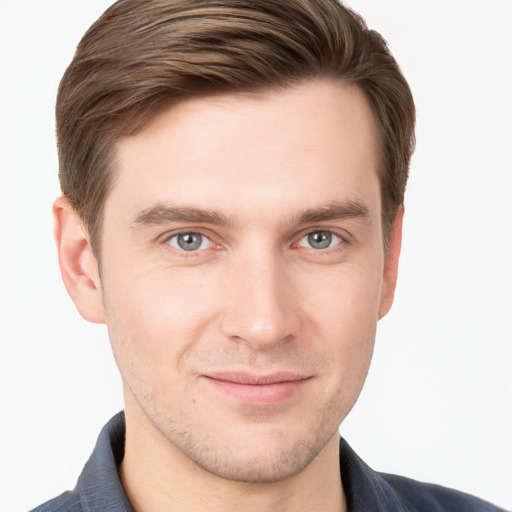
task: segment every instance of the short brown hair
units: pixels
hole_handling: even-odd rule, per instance
[[[97,257],[99,252],[103,206],[115,176],[114,154],[115,144],[121,137],[138,133],[160,110],[173,103],[193,96],[229,92],[255,92],[282,88],[314,78],[323,78],[357,86],[363,91],[374,113],[379,128],[381,148],[380,176],[384,238],[386,242],[398,208],[402,205],[414,140],[415,107],[409,87],[382,37],[376,32],[368,29],[362,18],[336,0],[120,0],[110,7],[83,37],[59,87],[56,112],[61,189],[84,222]]]

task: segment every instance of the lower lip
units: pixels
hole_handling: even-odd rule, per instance
[[[278,404],[290,399],[299,392],[309,379],[290,381],[286,381],[274,383],[257,385],[243,384],[205,377],[211,384],[224,393],[247,405],[267,405]]]

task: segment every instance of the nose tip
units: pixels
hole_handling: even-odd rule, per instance
[[[225,335],[235,341],[244,342],[257,350],[263,350],[293,339],[298,333],[300,322],[300,318],[293,299],[293,292],[283,271],[276,268],[272,265],[268,264],[258,268],[253,265],[249,270],[246,266],[244,272],[232,272],[229,277],[228,290],[222,318],[222,329]]]
[[[233,340],[246,343],[256,350],[262,350],[267,349],[286,341],[293,339],[294,335],[292,332],[287,332],[285,325],[287,320],[281,319],[263,324],[255,318],[252,323],[238,324],[237,328],[232,330],[232,334],[228,335]],[[281,324],[279,326],[277,322]]]

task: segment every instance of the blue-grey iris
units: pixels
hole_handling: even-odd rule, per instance
[[[308,235],[308,242],[312,248],[319,249],[326,249],[331,245],[332,241],[332,234],[327,232],[315,232]]]
[[[201,247],[203,240],[202,234],[192,233],[184,233],[177,236],[177,242],[180,248],[186,251],[191,251],[199,249]]]

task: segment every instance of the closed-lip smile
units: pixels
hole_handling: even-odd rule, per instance
[[[269,405],[278,404],[290,399],[299,392],[302,388],[312,377],[291,372],[285,371],[281,371],[268,374],[258,374],[250,372],[215,372],[202,375],[210,384],[218,390],[241,403],[247,405]]]

